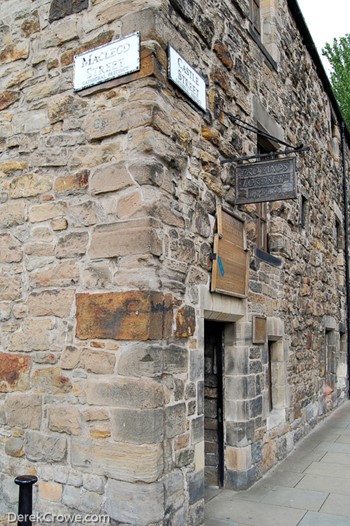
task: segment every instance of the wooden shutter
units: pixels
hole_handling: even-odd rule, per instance
[[[245,224],[242,220],[225,211],[219,206],[217,210],[217,233],[214,238],[214,250],[215,258],[213,262],[211,291],[238,297],[246,297],[247,293],[248,281],[249,255],[246,248]]]

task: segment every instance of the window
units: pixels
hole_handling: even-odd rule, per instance
[[[253,39],[259,47],[269,64],[277,71],[277,66],[280,56],[280,36],[276,26],[278,3],[276,0],[250,0],[250,13],[249,17],[250,23],[250,33]]]
[[[301,199],[300,223],[300,225],[302,229],[307,230],[309,222],[309,203],[308,199],[304,196],[302,196]]]
[[[250,17],[252,25],[254,29],[258,34],[260,37],[261,35],[261,21],[260,4],[260,0],[251,0],[250,3]]]
[[[273,394],[272,373],[272,343],[270,340],[268,343],[268,360],[267,375],[267,379],[268,401],[268,408],[270,412],[272,411],[273,407]]]
[[[256,247],[268,253],[268,245],[267,222],[267,211],[268,203],[257,203],[256,208],[256,228],[257,232],[256,243]]]
[[[336,236],[335,242],[336,248],[339,252],[340,251],[344,249],[344,243],[343,232],[341,223],[338,218],[336,218],[335,225],[335,238]]]
[[[267,426],[269,430],[286,421],[286,419],[287,395],[287,353],[285,353],[285,347],[283,339],[273,340],[268,339],[267,355],[265,389],[265,408],[267,420]]]

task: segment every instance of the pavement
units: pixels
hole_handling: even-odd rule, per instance
[[[350,526],[350,401],[346,401],[298,444],[293,452],[282,462],[248,490],[238,492],[231,490],[209,491],[206,504],[205,526]]]

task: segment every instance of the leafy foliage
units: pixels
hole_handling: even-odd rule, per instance
[[[334,38],[332,47],[328,42],[322,50],[323,55],[328,59],[331,65],[331,82],[334,93],[338,101],[345,122],[348,128],[350,128],[350,34],[346,34],[345,36],[338,39]]]

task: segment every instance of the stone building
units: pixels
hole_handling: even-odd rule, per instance
[[[349,139],[331,89],[295,0],[64,0],[3,0],[0,30],[0,248],[0,434],[0,515],[16,510],[17,490],[12,481],[19,474],[36,474],[35,510],[51,513],[107,514],[117,525],[150,526],[203,525],[205,484],[245,489],[286,455],[324,416],[347,397],[347,286],[345,262],[347,251],[347,189],[345,173]],[[132,35],[141,42],[128,57],[140,65],[108,80],[103,74],[118,66],[108,61],[109,44]],[[282,192],[284,165],[291,177],[290,195]],[[76,55],[92,70],[86,85]],[[183,80],[171,77],[177,66]],[[169,67],[171,52],[177,59]]]

